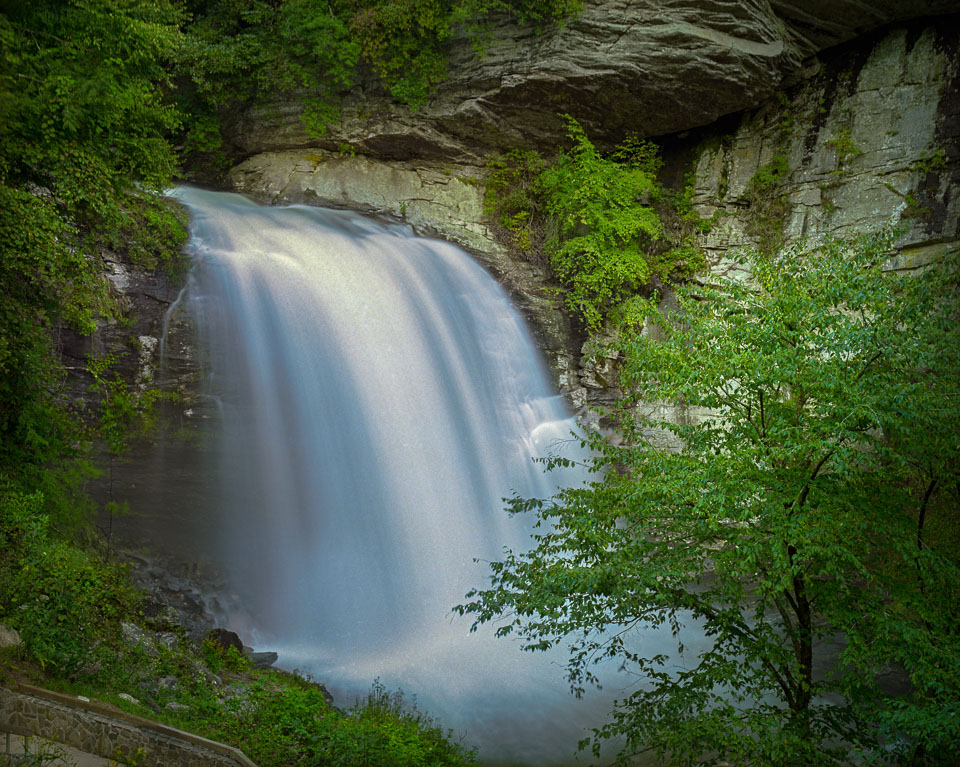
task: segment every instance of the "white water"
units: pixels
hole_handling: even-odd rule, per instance
[[[470,635],[469,620],[450,613],[470,588],[487,584],[487,567],[472,560],[500,559],[503,547],[527,548],[530,520],[507,516],[501,499],[512,494],[547,497],[562,483],[581,481],[579,474],[545,475],[533,458],[553,451],[584,459],[570,433],[576,426],[551,385],[524,323],[498,285],[462,251],[449,243],[416,237],[405,227],[378,222],[354,213],[301,206],[265,208],[237,195],[182,188],[175,193],[191,209],[194,268],[188,299],[210,357],[211,393],[220,398],[220,557],[236,595],[230,622],[249,642],[281,652],[281,665],[308,670],[348,706],[379,676],[388,687],[417,695],[418,704],[481,749],[481,756],[540,765],[567,760],[610,703],[595,696],[583,702],[570,697],[560,665],[564,656],[530,655],[486,628]]]

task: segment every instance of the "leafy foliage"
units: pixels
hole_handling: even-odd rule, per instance
[[[729,281],[681,290],[677,313],[665,314],[649,302],[645,331],[623,335],[623,385],[632,395],[622,404],[628,439],[620,448],[596,441],[598,480],[548,501],[513,499],[512,510],[536,512],[542,526],[534,550],[492,564],[491,587],[458,608],[483,622],[502,619],[500,634],[519,632],[536,651],[570,639],[569,680],[576,690],[595,680],[595,663],[614,658],[638,676],[638,686],[620,702],[595,739],[623,738],[625,756],[646,749],[673,764],[716,763],[775,765],[905,761],[946,764],[960,735],[958,511],[960,470],[960,334],[958,327],[960,268],[955,257],[910,277],[883,272],[884,255],[893,237],[885,234],[748,259],[756,284]],[[682,659],[648,655],[634,629],[670,629],[687,650]],[[894,697],[885,693],[877,674],[896,668],[911,691]],[[663,404],[682,409],[680,418],[665,418]],[[702,644],[685,630],[703,626]]]
[[[28,654],[39,663],[63,674],[74,673],[89,660],[96,641],[117,632],[120,618],[136,610],[137,599],[119,568],[105,564],[53,534],[48,516],[44,512],[44,500],[40,492],[29,495],[5,489],[0,497],[0,617],[19,631]]]
[[[451,767],[476,763],[473,753],[450,739],[451,735],[405,701],[400,693],[390,693],[376,681],[367,699],[345,714],[331,707],[316,686],[305,684],[261,684],[250,687],[241,698],[236,698],[220,710],[210,721],[213,735],[237,744],[260,765],[280,767],[321,764],[342,767],[365,765],[372,767]]]
[[[547,163],[536,150],[513,150],[505,156],[496,157],[487,164],[488,173],[484,188],[484,213],[490,218],[503,239],[527,258],[541,266],[546,266],[546,243],[554,226],[546,208],[541,176],[547,167]]]
[[[4,124],[0,145],[0,474],[30,491],[44,486],[47,505],[56,505],[64,490],[51,481],[51,468],[59,463],[62,479],[75,470],[84,445],[75,423],[58,400],[65,375],[55,353],[54,334],[64,326],[81,333],[92,332],[97,318],[118,313],[102,271],[101,249],[121,251],[140,264],[174,269],[185,234],[181,218],[156,197],[175,169],[175,155],[166,137],[180,125],[180,117],[167,98],[169,68],[178,42],[182,18],[177,4],[163,0],[48,0],[8,5],[0,16],[0,109]]]
[[[745,195],[750,205],[749,214],[746,221],[748,234],[753,237],[759,250],[770,254],[785,244],[783,229],[784,219],[789,209],[784,187],[792,171],[787,156],[779,152],[768,163],[761,165],[750,179]]]
[[[667,197],[655,178],[660,166],[656,144],[630,138],[608,156],[601,155],[574,118],[566,116],[572,148],[548,163],[535,151],[516,151],[490,162],[484,201],[485,212],[502,232],[507,232],[507,242],[536,262],[544,252],[553,271],[563,285],[563,297],[568,309],[596,331],[607,321],[617,324],[629,313],[629,300],[638,295],[656,276],[664,278],[687,273],[702,265],[702,257],[687,237],[675,243],[665,232],[657,205]]]
[[[102,401],[99,411],[97,434],[104,443],[109,455],[120,458],[127,450],[130,438],[149,433],[155,422],[155,412],[154,407],[159,400],[176,398],[174,394],[156,389],[135,390],[115,370],[119,357],[113,353],[105,356],[88,358],[87,371],[93,380],[89,388],[91,392],[100,396]]]
[[[551,264],[566,288],[565,299],[569,308],[581,314],[591,328],[598,328],[605,314],[648,281],[658,265],[650,245],[662,236],[661,220],[649,203],[657,191],[656,174],[659,164],[655,145],[643,141],[623,145],[609,158],[602,157],[576,122],[568,117],[568,134],[574,146],[541,176],[549,211],[557,220],[557,240],[551,249]]]

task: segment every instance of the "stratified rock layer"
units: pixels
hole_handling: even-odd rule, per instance
[[[906,229],[898,242],[901,253],[898,265],[905,269],[955,246],[960,225],[960,107],[957,27],[896,29],[864,49],[852,49],[825,62],[815,77],[791,90],[784,101],[747,114],[727,135],[704,141],[695,164],[694,202],[702,216],[716,216],[717,224],[701,242],[716,270],[725,270],[731,251],[757,243],[762,227],[780,227],[788,242],[872,230],[893,221]],[[781,214],[766,221],[751,195],[751,179],[779,155],[790,167],[784,183],[771,193],[784,198]]]
[[[470,163],[496,152],[520,147],[555,148],[565,135],[562,113],[574,114],[596,141],[619,142],[628,131],[644,136],[662,135],[709,124],[721,116],[755,107],[779,88],[804,76],[803,62],[818,51],[853,38],[883,24],[922,15],[960,10],[957,0],[870,3],[845,0],[838,2],[792,3],[755,0],[587,0],[584,10],[561,27],[542,32],[505,21],[495,24],[482,57],[476,57],[471,41],[462,37],[451,42],[449,76],[429,103],[416,113],[394,103],[375,84],[357,88],[344,99],[342,121],[320,145],[333,149],[345,144],[365,154],[380,158]],[[251,109],[236,118],[231,132],[236,151],[243,155],[316,145],[300,124],[301,105],[296,98]]]

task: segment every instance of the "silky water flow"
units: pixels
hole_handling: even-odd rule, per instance
[[[583,481],[582,469],[548,473],[533,459],[555,452],[580,462],[586,457],[572,433],[576,426],[550,381],[524,323],[498,284],[464,252],[450,243],[415,236],[407,226],[378,221],[354,212],[302,206],[263,207],[241,196],[183,187],[174,192],[190,209],[194,265],[187,300],[208,357],[210,396],[217,397],[218,557],[235,595],[229,622],[247,639],[280,652],[280,665],[308,672],[331,689],[339,705],[350,706],[378,678],[390,689],[400,689],[489,760],[541,765],[566,762],[611,703],[595,695],[576,701],[563,680],[563,655],[525,654],[514,639],[496,639],[490,626],[470,634],[470,619],[451,613],[470,588],[488,585],[488,561],[501,558],[504,547],[528,549],[532,520],[505,513],[504,496],[549,497],[561,486]]]

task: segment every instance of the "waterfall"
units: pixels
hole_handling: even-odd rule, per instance
[[[218,552],[234,595],[231,622],[246,637],[281,653],[281,664],[309,671],[342,696],[362,694],[375,677],[417,695],[419,704],[481,748],[482,756],[544,763],[570,755],[597,717],[585,715],[567,691],[558,657],[532,656],[485,630],[470,635],[469,620],[451,616],[469,588],[487,584],[487,561],[501,557],[503,548],[527,549],[531,520],[507,515],[502,499],[511,495],[549,497],[560,484],[581,481],[576,469],[549,475],[532,459],[553,452],[583,459],[570,415],[552,385],[521,317],[496,282],[464,252],[450,243],[415,236],[409,228],[346,211],[301,206],[263,207],[237,195],[181,187],[175,194],[190,208],[194,264],[188,301],[209,359],[210,393],[220,401],[218,432]]]

